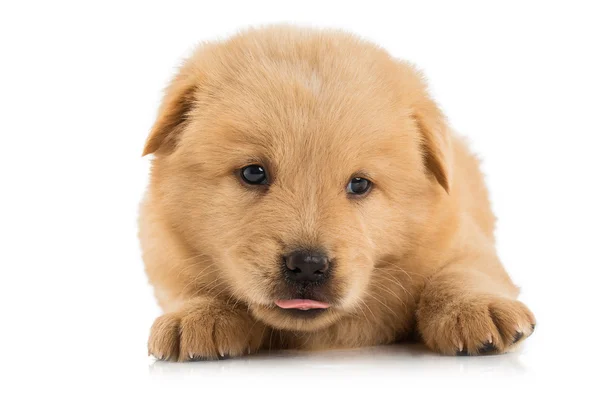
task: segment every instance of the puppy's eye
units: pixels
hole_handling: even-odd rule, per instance
[[[355,177],[350,180],[346,188],[346,192],[351,195],[363,195],[367,193],[371,189],[372,183],[368,180],[364,178],[359,177]]]
[[[268,184],[267,175],[265,170],[262,166],[258,165],[248,165],[250,166],[243,167],[240,172],[240,176],[244,182],[250,185],[264,185]]]

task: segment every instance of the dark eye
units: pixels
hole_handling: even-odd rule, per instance
[[[252,185],[263,185],[268,184],[266,171],[262,166],[258,165],[250,165],[241,169],[240,173],[241,177],[245,183]]]
[[[364,178],[356,177],[350,180],[346,188],[346,192],[351,195],[361,195],[366,193],[371,189],[372,183],[368,180]]]

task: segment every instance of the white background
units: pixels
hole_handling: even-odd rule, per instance
[[[599,164],[599,14],[591,2],[423,2],[296,2],[225,1],[167,2],[2,2],[0,6],[0,367],[0,398],[59,396],[68,398],[193,396],[199,398],[241,397],[322,398],[441,395],[452,398],[524,398],[549,392],[587,398],[599,395],[593,379],[598,376],[598,270],[600,266]],[[310,26],[342,27],[377,42],[396,56],[418,63],[429,77],[433,93],[456,129],[469,137],[476,152],[481,155],[499,222],[497,233],[499,253],[539,322],[535,333],[517,354],[476,358],[440,357],[413,345],[326,353],[274,354],[231,361],[178,364],[156,363],[145,354],[148,329],[159,311],[143,271],[136,235],[137,206],[147,182],[149,161],[140,157],[143,143],[156,114],[162,90],[181,60],[198,41],[224,37],[247,25],[288,21]]]

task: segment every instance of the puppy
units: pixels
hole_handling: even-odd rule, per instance
[[[153,154],[149,188],[141,206],[140,237],[147,272],[164,313],[152,324],[148,352],[159,359],[183,361],[245,355],[264,349],[310,349],[347,348],[392,343],[417,334],[430,349],[449,355],[474,355],[506,352],[532,333],[536,322],[528,307],[516,300],[518,292],[498,259],[494,243],[494,219],[478,163],[463,141],[450,130],[441,111],[429,95],[419,72],[374,45],[346,33],[286,27],[271,27],[243,32],[225,41],[202,44],[184,64],[169,86],[142,154]]]

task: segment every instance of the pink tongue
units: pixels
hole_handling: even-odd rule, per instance
[[[320,302],[314,300],[306,299],[292,299],[290,300],[278,300],[275,302],[278,307],[285,309],[298,309],[302,310],[315,309],[323,309],[331,307],[328,303]]]

